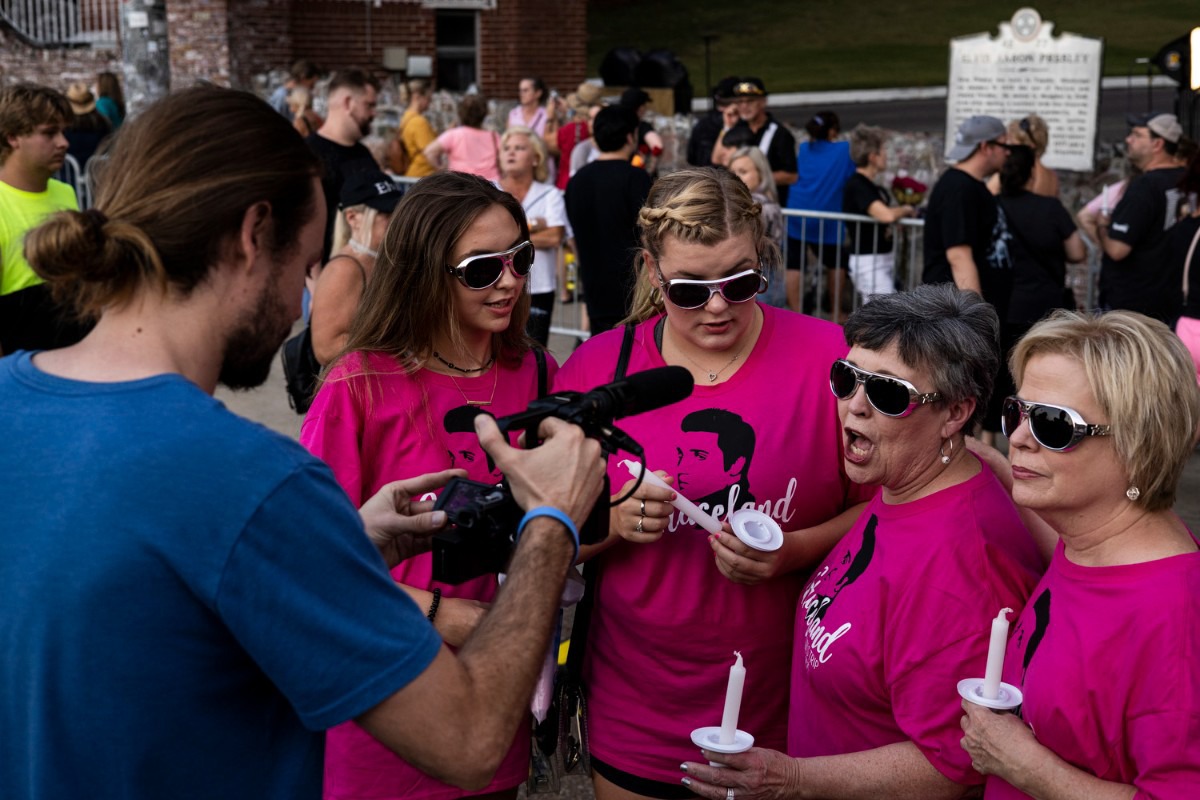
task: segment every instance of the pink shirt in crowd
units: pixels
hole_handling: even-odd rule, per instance
[[[466,404],[464,393],[472,400],[494,399],[486,409],[499,416],[523,410],[537,394],[537,367],[533,354],[528,354],[518,368],[497,367],[483,376],[456,378],[423,370],[408,376],[389,356],[373,353],[366,355],[352,354],[334,367],[320,389],[302,427],[300,442],[329,465],[353,502],[359,506],[387,482],[455,467],[466,470],[471,480],[496,482],[501,476],[490,469],[474,432],[446,433],[442,422],[447,411]],[[440,800],[471,794],[429,776],[403,761],[351,721],[331,729],[327,735],[324,797],[328,800],[356,798],[416,798]],[[428,590],[440,586],[444,596],[492,601],[497,587],[495,576],[484,576],[456,586],[433,581],[431,555],[426,553],[404,561],[390,573],[398,582]],[[492,783],[479,794],[512,788],[526,779],[529,760],[530,731],[522,727]],[[549,378],[554,375],[555,363],[548,358]]]
[[[955,686],[960,679],[984,675],[991,620],[1005,606],[1020,612],[1041,570],[1036,548],[1009,497],[990,470],[984,467],[968,481],[906,504],[887,505],[878,493],[852,528],[819,567],[804,590],[796,621],[788,753],[797,758],[853,753],[911,740],[942,774],[960,785],[983,783],[961,746],[961,703]]]
[[[1200,552],[1142,563],[1107,567],[1086,567],[1068,561],[1060,541],[1050,565],[1011,634],[1005,662],[1004,680],[1023,689],[1022,716],[1041,743],[1071,764],[1105,780],[1136,787],[1136,800],[1194,800],[1200,796],[1200,587]],[[997,777],[988,777],[985,796],[989,800],[1028,797]]]
[[[695,727],[720,724],[728,674],[736,650],[741,651],[747,672],[739,727],[752,733],[761,746],[782,749],[786,741],[788,688],[794,615],[803,578],[791,574],[757,586],[738,585],[720,575],[704,531],[676,512],[664,537],[649,545],[620,542],[599,556],[598,596],[586,647],[585,679],[589,693],[589,732],[592,754],[613,767],[650,780],[679,783],[679,764],[698,755],[688,736]],[[860,500],[860,492],[842,472],[841,439],[834,399],[827,386],[830,363],[848,352],[839,326],[762,305],[764,321],[761,335],[739,370],[726,383],[699,386],[685,401],[616,422],[645,448],[647,467],[675,475],[679,492],[721,518],[748,504],[768,511],[789,531],[822,523]],[[624,330],[616,329],[586,341],[563,366],[556,388],[586,390],[612,380]],[[628,369],[629,374],[666,365],[654,340],[656,317],[638,326]],[[622,453],[610,460],[611,491],[618,492],[630,476],[616,461],[630,456]]]
[[[500,177],[498,165],[500,138],[496,133],[463,125],[444,131],[436,140],[448,157],[448,170],[478,175],[492,181],[498,181]]]

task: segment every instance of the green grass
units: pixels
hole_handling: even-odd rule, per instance
[[[907,0],[602,0],[589,3],[589,74],[596,75],[604,55],[615,46],[632,46],[644,51],[660,48],[672,50],[687,67],[698,97],[706,94],[703,34],[720,36],[711,45],[711,80],[729,74],[758,75],[772,92],[938,85],[947,83],[950,38],[981,32],[996,33],[1000,19],[1009,19],[1021,2],[1009,6],[966,0],[919,2]],[[1055,33],[1068,32],[1105,39],[1105,75],[1145,74],[1145,67],[1132,64],[1135,58],[1152,56],[1163,45],[1200,24],[1200,2],[1189,0],[1048,0],[1032,4],[1046,20],[1055,22]]]

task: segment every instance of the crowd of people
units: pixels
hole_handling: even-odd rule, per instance
[[[1200,637],[1195,635],[1200,544],[1171,508],[1200,431],[1200,375],[1187,344],[1200,341],[1199,164],[1171,114],[1131,119],[1129,156],[1141,173],[1095,219],[1105,268],[1099,312],[1079,312],[1066,292],[1064,262],[1082,258],[1083,243],[1041,158],[1047,133],[1041,120],[966,119],[928,202],[924,286],[895,291],[890,227],[913,212],[875,183],[887,166],[883,131],[861,125],[844,138],[836,113],[815,114],[802,145],[769,112],[762,80],[730,77],[718,84],[719,109],[696,125],[696,154],[711,163],[654,175],[656,139],[640,118],[651,97],[638,89],[607,105],[588,83],[562,100],[528,77],[503,132],[487,129],[484,97],[464,96],[458,126],[438,135],[423,117],[431,87],[418,81],[385,165],[365,147],[380,89],[369,73],[343,70],[328,80],[325,118],[305,117],[317,72],[302,62],[269,104],[250,94],[206,85],[173,93],[127,121],[109,145],[90,210],[56,180],[72,119],[91,111],[86,96],[22,84],[0,90],[0,387],[9,413],[0,417],[0,575],[10,601],[0,620],[0,723],[15,736],[0,767],[2,798],[133,797],[515,798],[531,766],[530,698],[552,642],[568,574],[588,563],[589,622],[580,647],[591,777],[597,800],[775,800],[800,797],[1191,798],[1200,790]],[[563,396],[665,366],[691,375],[689,396],[620,422],[661,484],[640,480],[580,427],[549,416],[521,442],[494,422],[550,395]],[[449,522],[435,501],[451,479],[507,484],[518,506],[506,574],[440,581],[429,539]],[[237,417],[211,396],[217,387],[260,386],[301,311],[308,284],[312,349],[322,369],[297,442]],[[853,236],[824,266],[856,283],[868,301],[830,321],[791,309],[805,248]],[[577,251],[592,334],[560,366],[545,346],[566,243]],[[960,700],[955,684],[983,673],[992,621],[1003,608],[1015,616],[1001,675],[1024,696],[1014,714]],[[697,752],[689,733],[720,719],[733,652],[747,669],[738,725],[756,740],[742,753]],[[735,536],[729,517],[743,508],[767,514],[783,532],[779,548],[760,551]],[[785,224],[781,209],[821,206],[868,215],[866,226]],[[719,521],[714,533],[674,503],[684,497]],[[579,535],[598,503],[609,521],[590,542]],[[975,435],[992,429],[1008,438],[1006,456]],[[400,167],[419,180],[403,191],[386,169]]]

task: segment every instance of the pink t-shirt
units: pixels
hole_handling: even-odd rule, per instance
[[[500,177],[498,166],[500,139],[499,135],[493,132],[461,125],[443,132],[436,140],[447,155],[449,170],[474,174],[493,181],[498,181]]]
[[[302,426],[300,442],[329,465],[355,505],[360,505],[387,482],[454,467],[466,469],[471,480],[496,482],[501,474],[491,470],[474,432],[446,433],[442,421],[447,411],[465,404],[464,393],[472,400],[494,397],[487,409],[498,416],[523,410],[537,394],[537,368],[534,356],[528,353],[519,368],[503,367],[481,376],[456,378],[423,370],[407,376],[391,357],[370,352],[363,370],[363,354],[352,354],[334,367],[318,392]],[[348,798],[423,798],[438,800],[465,795],[464,791],[431,777],[403,761],[351,721],[328,730],[325,763],[325,797],[330,800]],[[427,553],[405,560],[390,573],[398,582],[424,589],[442,588],[443,596],[492,601],[498,585],[494,576],[484,576],[456,586],[432,581],[432,556]],[[515,787],[527,777],[530,739],[529,729],[519,726],[510,752],[484,793]],[[556,364],[548,357],[548,378],[553,376]]]
[[[788,754],[796,758],[854,753],[912,740],[938,771],[957,784],[983,783],[961,746],[959,679],[984,676],[991,621],[1004,606],[1019,614],[1041,571],[1037,550],[1009,497],[990,470],[981,466],[979,473],[962,483],[908,503],[889,506],[878,493],[856,523],[813,575],[801,598],[803,612],[796,619]]]
[[[1085,567],[1068,561],[1060,542],[1048,569],[1013,629],[1006,656],[1004,680],[1023,689],[1022,715],[1040,742],[1069,763],[1104,780],[1135,786],[1137,800],[1194,800],[1200,796],[1200,590],[1200,552],[1136,564],[1106,567]],[[995,776],[987,778],[985,797],[989,800],[1028,797]]]
[[[739,727],[754,735],[760,745],[782,749],[786,741],[788,685],[795,607],[804,578],[791,574],[757,586],[736,585],[719,573],[704,530],[675,514],[668,532],[653,544],[618,543],[599,556],[598,596],[586,645],[585,678],[589,694],[589,733],[592,752],[607,764],[649,780],[678,783],[680,762],[698,757],[689,735],[694,728],[720,724],[728,675],[736,650],[741,651],[747,672]],[[834,399],[827,384],[830,364],[848,352],[839,326],[762,305],[764,319],[761,335],[739,370],[729,380],[715,386],[699,385],[685,401],[616,422],[645,448],[647,467],[677,476],[679,492],[723,519],[730,509],[751,505],[769,511],[787,531],[822,523],[858,501],[857,489],[842,472],[841,441]],[[618,329],[590,339],[562,366],[556,388],[586,390],[612,380],[624,330]],[[638,326],[627,373],[666,366],[654,339],[655,318]],[[611,490],[618,492],[630,475],[616,463],[628,453],[610,459]]]

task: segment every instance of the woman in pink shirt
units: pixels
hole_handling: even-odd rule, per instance
[[[692,729],[720,721],[725,682],[735,649],[742,653],[748,672],[746,694],[762,700],[743,704],[743,726],[770,746],[784,748],[787,735],[787,696],[796,606],[804,580],[800,570],[813,566],[851,525],[861,494],[843,472],[835,403],[827,388],[828,364],[847,352],[837,325],[757,303],[778,261],[774,243],[766,238],[761,210],[742,181],[725,169],[686,169],[658,178],[640,215],[641,243],[638,281],[629,325],[594,337],[578,348],[560,372],[556,387],[583,391],[611,380],[627,334],[630,338],[627,374],[672,364],[689,369],[696,382],[690,398],[618,423],[645,448],[647,466],[672,482],[675,489],[721,520],[749,505],[770,514],[786,532],[784,549],[771,554],[752,552],[726,532],[716,540],[667,502],[674,492],[645,484],[611,511],[609,537],[595,549],[597,594],[585,651],[584,676],[588,699],[588,731],[597,800],[688,797],[690,793],[678,783],[678,764],[696,752],[688,737]],[[633,484],[618,455],[609,461],[613,496],[627,495]]]
[[[492,182],[500,179],[499,164],[500,137],[497,133],[483,129],[482,125],[488,113],[487,100],[478,94],[468,94],[460,101],[458,109],[461,124],[444,132],[424,150],[424,155],[429,162],[439,168],[481,176]]]
[[[829,367],[827,391],[837,398],[843,460],[850,479],[877,491],[853,528],[814,571],[802,593],[796,622],[786,754],[760,747],[729,757],[703,750],[704,757],[729,764],[725,770],[689,761],[682,781],[700,795],[714,800],[777,797],[863,798],[958,798],[983,781],[961,748],[956,682],[983,673],[990,621],[1004,607],[1020,611],[1042,568],[1039,553],[1002,484],[965,446],[965,436],[981,419],[998,365],[998,320],[994,309],[976,294],[942,284],[921,286],[912,292],[878,296],[849,316],[844,329],[850,352]],[[767,701],[747,691],[746,700]]]
[[[1200,395],[1190,354],[1164,324],[1132,312],[1115,311],[1095,318],[1061,310],[1029,330],[1010,357],[1018,394],[1006,401],[1003,418],[1011,467],[1003,472],[1027,517],[1050,533],[1051,564],[1013,628],[1005,660],[1004,679],[1024,692],[1019,716],[998,714],[966,704],[962,743],[977,770],[988,776],[984,798],[1191,800],[1200,796],[1200,561],[1197,540],[1172,510],[1183,469],[1192,455],[1200,416]]]
[[[501,477],[489,464],[470,426],[445,425],[447,411],[469,404],[499,416],[523,410],[549,379],[524,332],[531,302],[524,286],[533,261],[533,248],[522,206],[508,194],[476,176],[449,173],[425,177],[408,192],[396,208],[343,351],[328,370],[301,429],[301,443],[327,462],[350,497],[367,497],[394,478],[450,468],[464,469],[467,478],[494,483]],[[420,772],[390,752],[352,722],[328,731],[324,796],[330,800],[362,797],[446,800],[464,795],[462,791]],[[454,586],[434,580],[430,553],[402,562],[391,575],[423,609],[448,645],[461,646],[476,625],[498,589],[495,575],[485,575]],[[512,799],[528,772],[530,730],[521,729],[491,785],[478,794]]]

